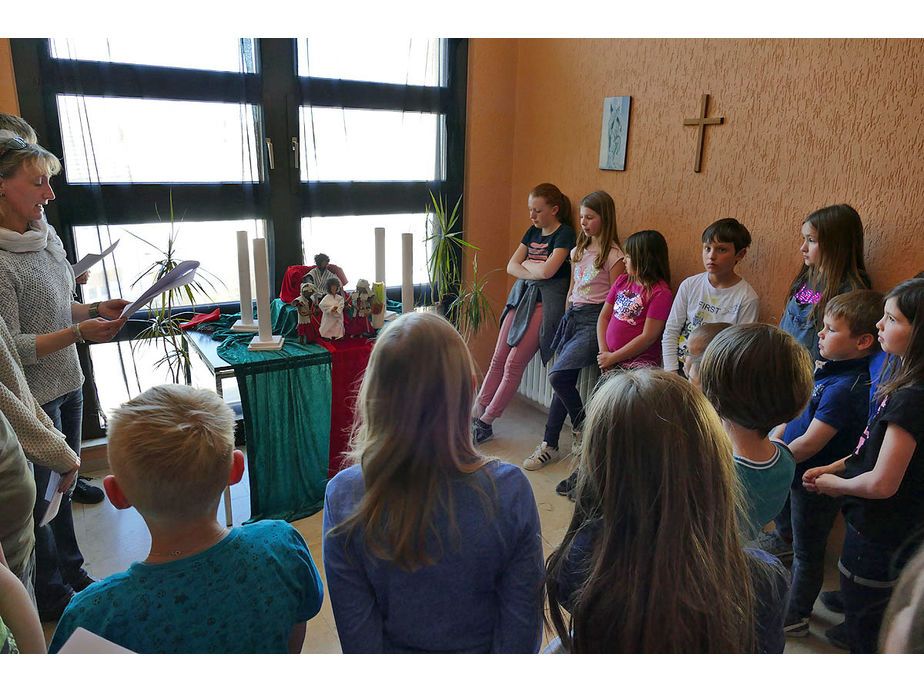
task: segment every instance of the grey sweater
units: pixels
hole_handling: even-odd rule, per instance
[[[73,322],[71,312],[74,278],[70,264],[65,260],[57,261],[47,248],[36,252],[15,252],[0,250],[0,313],[13,337],[31,391],[40,404],[45,404],[82,386],[83,379],[76,348],[74,344],[38,359],[36,355],[36,336],[70,328]],[[53,228],[49,225],[49,243],[59,242]]]

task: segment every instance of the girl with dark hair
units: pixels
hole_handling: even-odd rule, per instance
[[[508,262],[507,273],[517,278],[506,301],[494,354],[472,411],[472,436],[477,445],[493,436],[493,421],[500,416],[515,394],[527,364],[538,350],[545,365],[553,355],[552,342],[564,311],[571,274],[568,259],[571,250],[575,245],[571,202],[557,187],[545,182],[533,188],[528,198],[529,212],[532,224]]]
[[[924,279],[915,278],[899,284],[886,297],[884,315],[877,325],[879,341],[883,350],[892,356],[891,369],[877,391],[878,409],[863,435],[854,454],[829,465],[810,469],[802,476],[805,489],[834,497],[845,496],[843,511],[846,521],[845,539],[839,564],[841,594],[845,616],[845,633],[851,652],[876,653],[878,634],[885,608],[901,570],[924,538],[924,412]]]

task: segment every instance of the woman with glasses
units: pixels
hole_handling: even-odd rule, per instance
[[[116,299],[90,304],[74,303],[75,278],[62,243],[53,228],[45,222],[44,206],[55,198],[49,179],[61,170],[61,164],[52,153],[7,131],[0,131],[0,314],[10,331],[31,392],[76,454],[80,455],[83,377],[75,345],[85,341],[108,342],[126,322],[119,316],[127,301]],[[56,517],[49,525],[38,527],[48,505],[44,499],[51,472],[50,468],[35,464],[36,497],[36,597],[42,620],[56,620],[74,593],[94,581],[83,569],[83,559],[74,535],[70,499],[66,493]]]

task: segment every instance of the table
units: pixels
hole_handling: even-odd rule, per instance
[[[269,518],[293,521],[320,510],[327,481],[345,465],[356,395],[372,349],[372,341],[358,338],[304,345],[297,344],[295,310],[277,299],[272,302],[271,320],[274,334],[284,334],[286,341],[282,351],[249,352],[246,347],[253,335],[231,334],[221,343],[209,335],[194,332],[188,335],[191,349],[215,379],[216,391],[223,394],[223,381],[234,376],[240,389],[242,414],[247,439],[252,521]],[[220,337],[228,334],[220,329],[216,332]],[[226,315],[221,324],[232,318]]]

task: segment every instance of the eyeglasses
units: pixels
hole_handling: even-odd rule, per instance
[[[6,140],[0,147],[0,157],[3,157],[7,153],[11,151],[17,151],[25,149],[28,147],[28,143],[19,137],[13,137]]]

